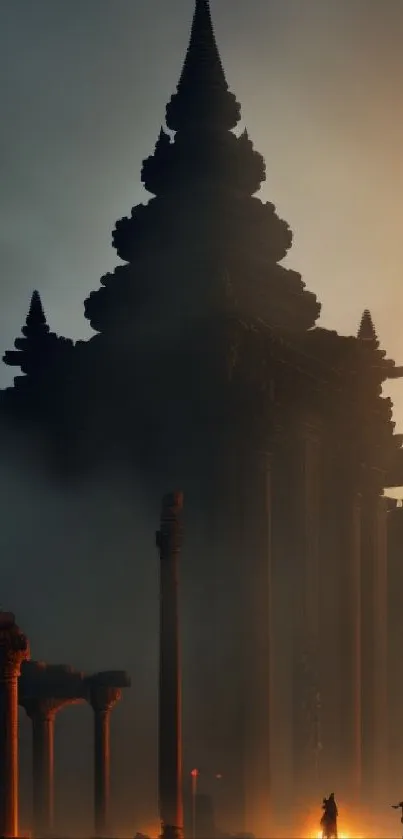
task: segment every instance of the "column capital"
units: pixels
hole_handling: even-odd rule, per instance
[[[111,686],[96,685],[91,686],[90,693],[89,702],[94,712],[98,714],[109,713],[114,706],[122,697],[122,690],[119,688]]]
[[[21,663],[30,658],[29,643],[27,638],[22,632],[16,624],[13,615],[4,613],[0,613],[0,680],[6,680],[16,678],[20,675]]]
[[[174,554],[178,554],[182,545],[182,527],[183,493],[178,491],[165,495],[162,502],[160,525],[160,529],[156,534],[156,545],[159,550],[161,557],[168,557]]]
[[[20,701],[20,703],[25,710],[28,716],[32,721],[49,722],[53,721],[57,712],[58,711],[67,704],[73,704],[74,700],[60,699],[52,697],[23,697]]]

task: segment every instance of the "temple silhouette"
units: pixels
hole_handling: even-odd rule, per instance
[[[197,722],[198,736],[225,780],[233,826],[266,837],[280,812],[316,801],[337,782],[338,796],[353,805],[380,799],[388,777],[388,505],[383,488],[403,485],[402,435],[395,434],[391,400],[382,396],[382,384],[403,374],[380,346],[370,312],[365,310],[355,336],[345,337],[316,325],[321,305],[297,272],[282,264],[292,244],[292,232],[273,204],[256,196],[265,178],[265,164],[242,123],[240,105],[229,88],[218,50],[207,0],[196,0],[190,40],[178,85],[167,106],[165,119],[152,154],[143,162],[141,181],[151,197],[116,223],[112,243],[121,262],[85,300],[85,315],[96,334],[90,340],[74,342],[50,332],[38,291],[34,291],[23,333],[3,360],[22,371],[1,395],[1,416],[25,433],[43,434],[45,456],[61,469],[91,470],[100,459],[139,474],[147,485],[181,486],[187,499],[186,549],[201,587],[193,615],[213,640],[210,659],[200,679],[205,682],[205,717]]]

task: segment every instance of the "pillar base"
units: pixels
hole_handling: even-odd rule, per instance
[[[161,834],[160,839],[183,839],[183,829],[175,827],[168,825],[164,825],[162,829],[162,833]]]

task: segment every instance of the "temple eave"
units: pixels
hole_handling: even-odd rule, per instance
[[[387,379],[389,380],[403,378],[403,366],[396,366],[389,371],[387,375]]]

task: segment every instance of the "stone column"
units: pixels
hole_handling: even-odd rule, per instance
[[[159,674],[159,804],[163,838],[181,837],[183,829],[182,778],[182,722],[181,699],[181,674],[178,605],[179,556],[181,545],[181,516],[183,504],[183,493],[173,493],[164,497],[162,505],[160,529],[157,533],[157,545],[160,555],[160,651]]]
[[[375,525],[376,529],[375,539],[377,550],[377,559],[374,571],[374,670],[373,678],[374,710],[373,730],[374,738],[374,759],[375,795],[380,802],[385,793],[388,774],[388,689],[387,668],[388,646],[388,628],[387,624],[388,610],[387,571],[387,499],[381,496],[377,497]]]
[[[113,707],[121,697],[121,689],[100,685],[91,688],[90,703],[94,713],[94,811],[95,833],[96,837],[104,837],[109,835],[108,831],[110,787],[110,713]]]
[[[54,731],[55,717],[58,710],[71,702],[67,700],[60,700],[52,698],[37,698],[33,699],[23,698],[22,703],[32,724],[32,742],[33,824],[35,837],[45,838],[54,835]]]
[[[241,594],[240,611],[236,620],[241,629],[241,682],[240,686],[243,717],[239,722],[243,734],[244,794],[244,831],[267,837],[272,821],[271,757],[272,751],[271,737],[272,711],[272,669],[271,556],[271,453],[267,450],[250,450],[243,456],[243,468],[240,472],[238,485],[241,503],[238,521],[231,523],[236,533],[242,553],[241,560]],[[236,562],[235,551],[231,561]],[[273,774],[277,771],[274,765]]]
[[[279,831],[272,835],[281,835],[285,829],[288,836],[293,835],[293,803],[298,791],[293,788],[294,762],[293,698],[293,662],[295,638],[293,623],[294,608],[293,597],[293,588],[298,547],[295,546],[295,528],[293,522],[293,499],[295,491],[295,452],[288,434],[284,432],[276,438],[271,461],[271,504],[272,510],[271,523],[272,535],[271,580],[272,593],[271,602],[271,646],[272,668],[270,752],[272,772],[272,808],[271,829]]]
[[[364,525],[362,553],[363,593],[362,628],[363,636],[363,689],[364,693],[363,714],[363,747],[365,795],[373,800],[377,798],[383,801],[387,779],[388,725],[387,678],[388,645],[387,640],[387,612],[388,602],[387,579],[387,565],[386,500],[381,494],[382,476],[375,470],[368,470],[363,501],[363,521]]]
[[[321,744],[321,681],[319,651],[320,580],[319,571],[319,555],[320,543],[322,464],[321,459],[321,427],[318,419],[304,414],[300,419],[295,435],[295,462],[294,485],[291,489],[293,514],[290,518],[290,526],[294,533],[294,562],[290,577],[294,618],[294,752],[295,786],[301,807],[312,805],[320,794]]]
[[[331,438],[326,444],[327,454],[327,467],[324,481],[325,501],[322,538],[321,575],[321,661],[323,692],[323,761],[326,772],[326,785],[336,785],[341,798],[353,805],[359,802],[361,790],[362,756],[361,717],[362,713],[361,630],[361,479],[360,468],[355,462],[355,453],[351,452],[350,463]]]
[[[55,710],[48,707],[44,704],[32,718],[33,791],[33,803],[34,831],[36,837],[47,837],[52,834],[54,825],[54,732]]]
[[[341,606],[340,619],[341,641],[341,655],[344,666],[344,677],[342,684],[341,696],[345,698],[345,710],[342,716],[346,733],[344,758],[347,771],[345,776],[348,787],[348,799],[355,804],[359,804],[362,790],[362,637],[361,625],[362,613],[361,560],[361,515],[362,497],[358,489],[351,486],[350,490],[346,486],[345,531],[345,539],[340,558],[342,579],[341,580]]]
[[[29,658],[29,647],[27,639],[16,624],[14,616],[10,613],[0,613],[0,836],[7,839],[18,836],[18,680],[20,673],[21,662]]]

